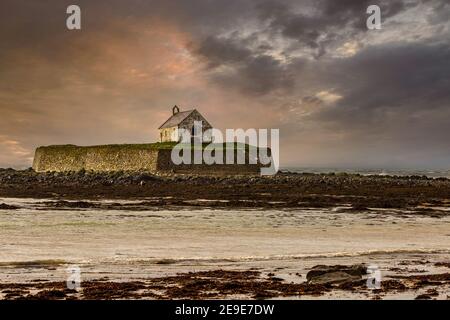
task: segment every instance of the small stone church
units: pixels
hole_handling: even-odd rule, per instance
[[[175,105],[172,110],[172,116],[159,127],[160,137],[160,142],[180,142],[180,134],[179,129],[185,129],[191,132],[191,138],[201,137],[204,131],[212,128],[209,122],[195,109],[180,112],[180,109]],[[202,132],[196,132],[194,125],[194,121],[198,121],[202,123]],[[204,137],[203,142],[210,142],[212,137]]]

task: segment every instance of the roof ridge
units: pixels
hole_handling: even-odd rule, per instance
[[[195,107],[194,109],[184,111],[180,111],[175,114],[174,114],[165,121],[158,129],[160,129],[162,128],[168,123],[175,117],[180,114],[186,114],[186,116],[185,116],[176,123],[178,124],[180,123],[189,116],[192,112],[196,111]]]

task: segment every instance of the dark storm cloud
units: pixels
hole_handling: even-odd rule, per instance
[[[238,87],[243,92],[253,95],[267,94],[276,91],[288,91],[292,89],[296,81],[295,77],[302,73],[303,59],[297,57],[292,60],[290,49],[281,52],[279,57],[273,57],[274,48],[267,41],[263,42],[257,37],[259,32],[276,38],[281,36],[289,41],[297,41],[290,47],[295,49],[306,47],[313,49],[312,57],[319,58],[325,54],[329,45],[341,43],[352,38],[355,34],[366,32],[366,8],[371,4],[375,3],[371,0],[348,0],[342,1],[322,0],[320,1],[276,1],[254,2],[255,19],[254,23],[264,32],[256,31],[249,35],[244,35],[240,32],[240,28],[231,28],[231,34],[217,36],[215,33],[221,30],[212,28],[212,34],[200,39],[193,47],[192,52],[200,57],[214,71],[210,75],[213,81],[225,87]],[[384,19],[394,16],[407,7],[402,0],[376,1],[382,9]],[[408,7],[417,5],[417,3],[409,3]]]
[[[450,78],[449,74],[450,66],[450,47],[446,44],[419,44],[398,44],[372,47],[368,47],[352,58],[344,60],[331,66],[335,75],[340,75],[340,78],[328,79],[328,84],[344,95],[334,108],[320,114],[321,119],[338,123],[344,127],[373,124],[379,120],[381,125],[387,124],[388,118],[380,118],[375,115],[398,113],[400,117],[409,118],[417,112],[437,112],[442,109],[450,109]]]
[[[344,96],[335,106],[318,114],[319,119],[333,125],[335,129],[355,130],[359,132],[364,131],[376,131],[382,136],[389,133],[383,131],[387,126],[391,130],[408,132],[412,135],[430,138],[430,131],[434,132],[433,138],[440,140],[435,142],[445,143],[450,135],[450,126],[439,127],[440,132],[436,131],[436,127],[425,128],[421,127],[420,123],[426,122],[428,116],[434,118],[441,113],[443,123],[450,124],[449,112],[450,106],[450,78],[449,74],[450,66],[450,50],[448,45],[440,44],[404,44],[402,45],[387,45],[383,47],[369,47],[352,58],[347,60],[343,63],[329,67],[337,69],[334,73],[342,76],[332,80],[327,84],[333,87]]]
[[[264,49],[260,47],[254,51],[244,46],[246,39],[228,37],[224,38],[210,36],[203,40],[194,52],[205,60],[209,69],[213,69],[212,77],[214,81],[225,87],[235,87],[248,94],[266,94],[278,89],[288,90],[292,88],[294,83],[294,76],[289,69],[288,66],[271,56],[263,53],[259,53],[259,50]],[[219,69],[225,66],[225,70]]]
[[[343,0],[339,1],[327,0],[318,0],[320,1],[310,2],[309,12],[302,11],[295,7],[295,2],[286,2],[272,1],[264,2],[257,6],[261,20],[269,22],[269,30],[288,38],[297,40],[301,44],[317,50],[316,57],[320,57],[325,53],[327,44],[337,39],[354,35],[357,33],[367,31],[366,22],[367,17],[366,10],[369,5],[376,4],[380,6],[384,19],[394,16],[405,8],[405,3],[401,0],[380,1],[366,0]]]
[[[443,1],[438,1],[430,3],[433,8],[434,14],[428,18],[428,21],[432,24],[437,24],[444,23],[450,21],[450,2],[442,0]]]
[[[336,157],[340,152],[347,153],[346,163],[357,163],[366,157],[366,163],[379,164],[383,158],[383,165],[405,165],[446,167],[450,162],[450,93],[448,89],[450,85],[450,47],[437,40],[429,43],[399,43],[368,47],[350,58],[327,62],[325,66],[317,68],[317,79],[323,79],[324,88],[333,88],[335,93],[343,96],[335,103],[323,108],[302,120],[321,125],[323,135],[322,142],[337,134],[344,139],[333,143],[341,149],[336,152]],[[304,97],[304,102],[323,106],[323,101],[315,97]],[[399,162],[395,162],[394,158],[400,158]]]
[[[203,40],[200,46],[196,49],[196,53],[208,59],[206,61],[210,68],[215,68],[220,66],[223,64],[239,64],[239,63],[252,58],[253,54],[252,50],[248,49],[240,43],[240,39],[226,38],[227,37],[222,38],[213,36],[210,36]]]
[[[277,32],[286,37],[297,40],[303,44],[317,49],[322,44],[339,37],[349,37],[359,33],[371,32],[366,28],[366,21],[367,17],[366,10],[370,5],[378,5],[381,10],[382,23],[387,20],[408,9],[414,8],[421,4],[425,4],[428,7],[433,8],[434,14],[429,17],[429,19],[437,22],[443,22],[448,15],[450,10],[450,3],[446,0],[339,0],[341,1],[329,0],[303,1],[304,2],[290,1],[279,1],[269,0],[257,5],[257,10],[262,20],[269,22],[269,30],[273,32]]]

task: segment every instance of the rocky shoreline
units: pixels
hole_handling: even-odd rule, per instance
[[[423,176],[365,176],[357,174],[317,174],[281,172],[274,176],[267,177],[246,175],[240,176],[186,175],[162,173],[152,174],[145,172],[122,172],[100,173],[82,171],[62,173],[56,172],[38,173],[30,169],[24,170],[0,169],[0,197],[39,198],[61,200],[54,206],[65,207],[64,200],[78,200],[125,199],[142,200],[141,207],[156,206],[182,206],[236,208],[326,208],[343,206],[342,210],[363,211],[372,208],[408,209],[412,208],[419,214],[443,214],[437,208],[445,208],[450,206],[450,179],[442,178],[430,178]],[[67,204],[72,207],[89,206],[84,201]],[[2,209],[14,209],[4,205]]]
[[[317,298],[321,296],[346,293],[356,297],[367,299],[382,299],[394,295],[400,295],[408,293],[415,295],[415,299],[449,299],[448,290],[450,283],[450,273],[431,274],[397,275],[380,282],[379,287],[375,288],[368,288],[367,283],[366,265],[343,265],[327,266],[319,265],[312,268],[306,275],[306,280],[299,282],[288,282],[272,273],[263,273],[257,270],[216,270],[180,273],[176,275],[123,282],[110,281],[107,277],[94,280],[83,281],[80,290],[69,290],[65,282],[53,282],[40,279],[27,283],[6,283],[0,284],[0,292],[4,299],[10,300],[23,299],[27,300],[84,299],[218,299],[243,298],[247,299],[296,298]]]

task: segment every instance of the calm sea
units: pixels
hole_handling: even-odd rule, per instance
[[[301,173],[341,173],[349,173],[367,175],[386,175],[409,176],[425,176],[433,178],[437,178],[441,177],[450,178],[450,170],[436,169],[424,169],[420,170],[416,169],[376,169],[358,169],[336,168],[320,168],[298,167],[280,167],[281,171],[285,171]]]

